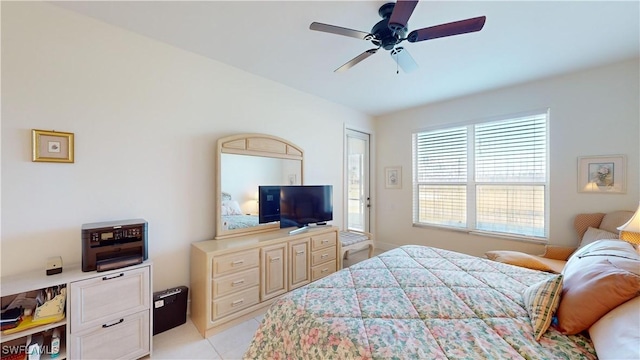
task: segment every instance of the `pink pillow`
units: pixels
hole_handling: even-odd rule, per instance
[[[558,325],[558,330],[565,334],[576,334],[587,329],[604,315],[619,305],[640,294],[640,277],[637,273],[640,268],[640,259],[631,245],[624,242],[613,240],[599,240],[579,250],[571,256],[563,271],[564,279],[560,304],[557,311]]]

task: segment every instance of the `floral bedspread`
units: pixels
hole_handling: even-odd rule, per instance
[[[254,215],[222,215],[223,228],[229,230],[253,227],[258,225],[258,216]]]
[[[535,340],[529,318],[520,293],[527,287],[552,275],[547,273],[513,266],[445,250],[421,246],[403,246],[354,265],[285,295],[272,305],[255,334],[251,344],[244,357],[252,359],[596,359],[595,349],[589,339],[582,335],[566,336],[551,327],[539,341]]]

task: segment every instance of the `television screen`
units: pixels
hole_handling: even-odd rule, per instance
[[[267,223],[276,221],[280,221],[280,186],[259,186],[259,197],[258,201],[259,213],[259,223]]]
[[[306,186],[280,186],[280,227],[283,228],[295,226],[302,227],[312,224],[321,223],[332,220],[333,207],[332,198],[332,185],[310,185]]]

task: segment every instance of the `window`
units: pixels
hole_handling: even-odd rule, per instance
[[[547,238],[548,188],[547,121],[548,113],[544,112],[416,133],[413,134],[413,152],[414,224],[438,226],[535,238]]]

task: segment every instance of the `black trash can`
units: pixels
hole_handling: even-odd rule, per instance
[[[184,286],[177,287],[158,292],[154,292],[153,297],[154,308],[153,317],[153,335],[160,333],[186,323],[186,317],[188,293],[188,288]]]

